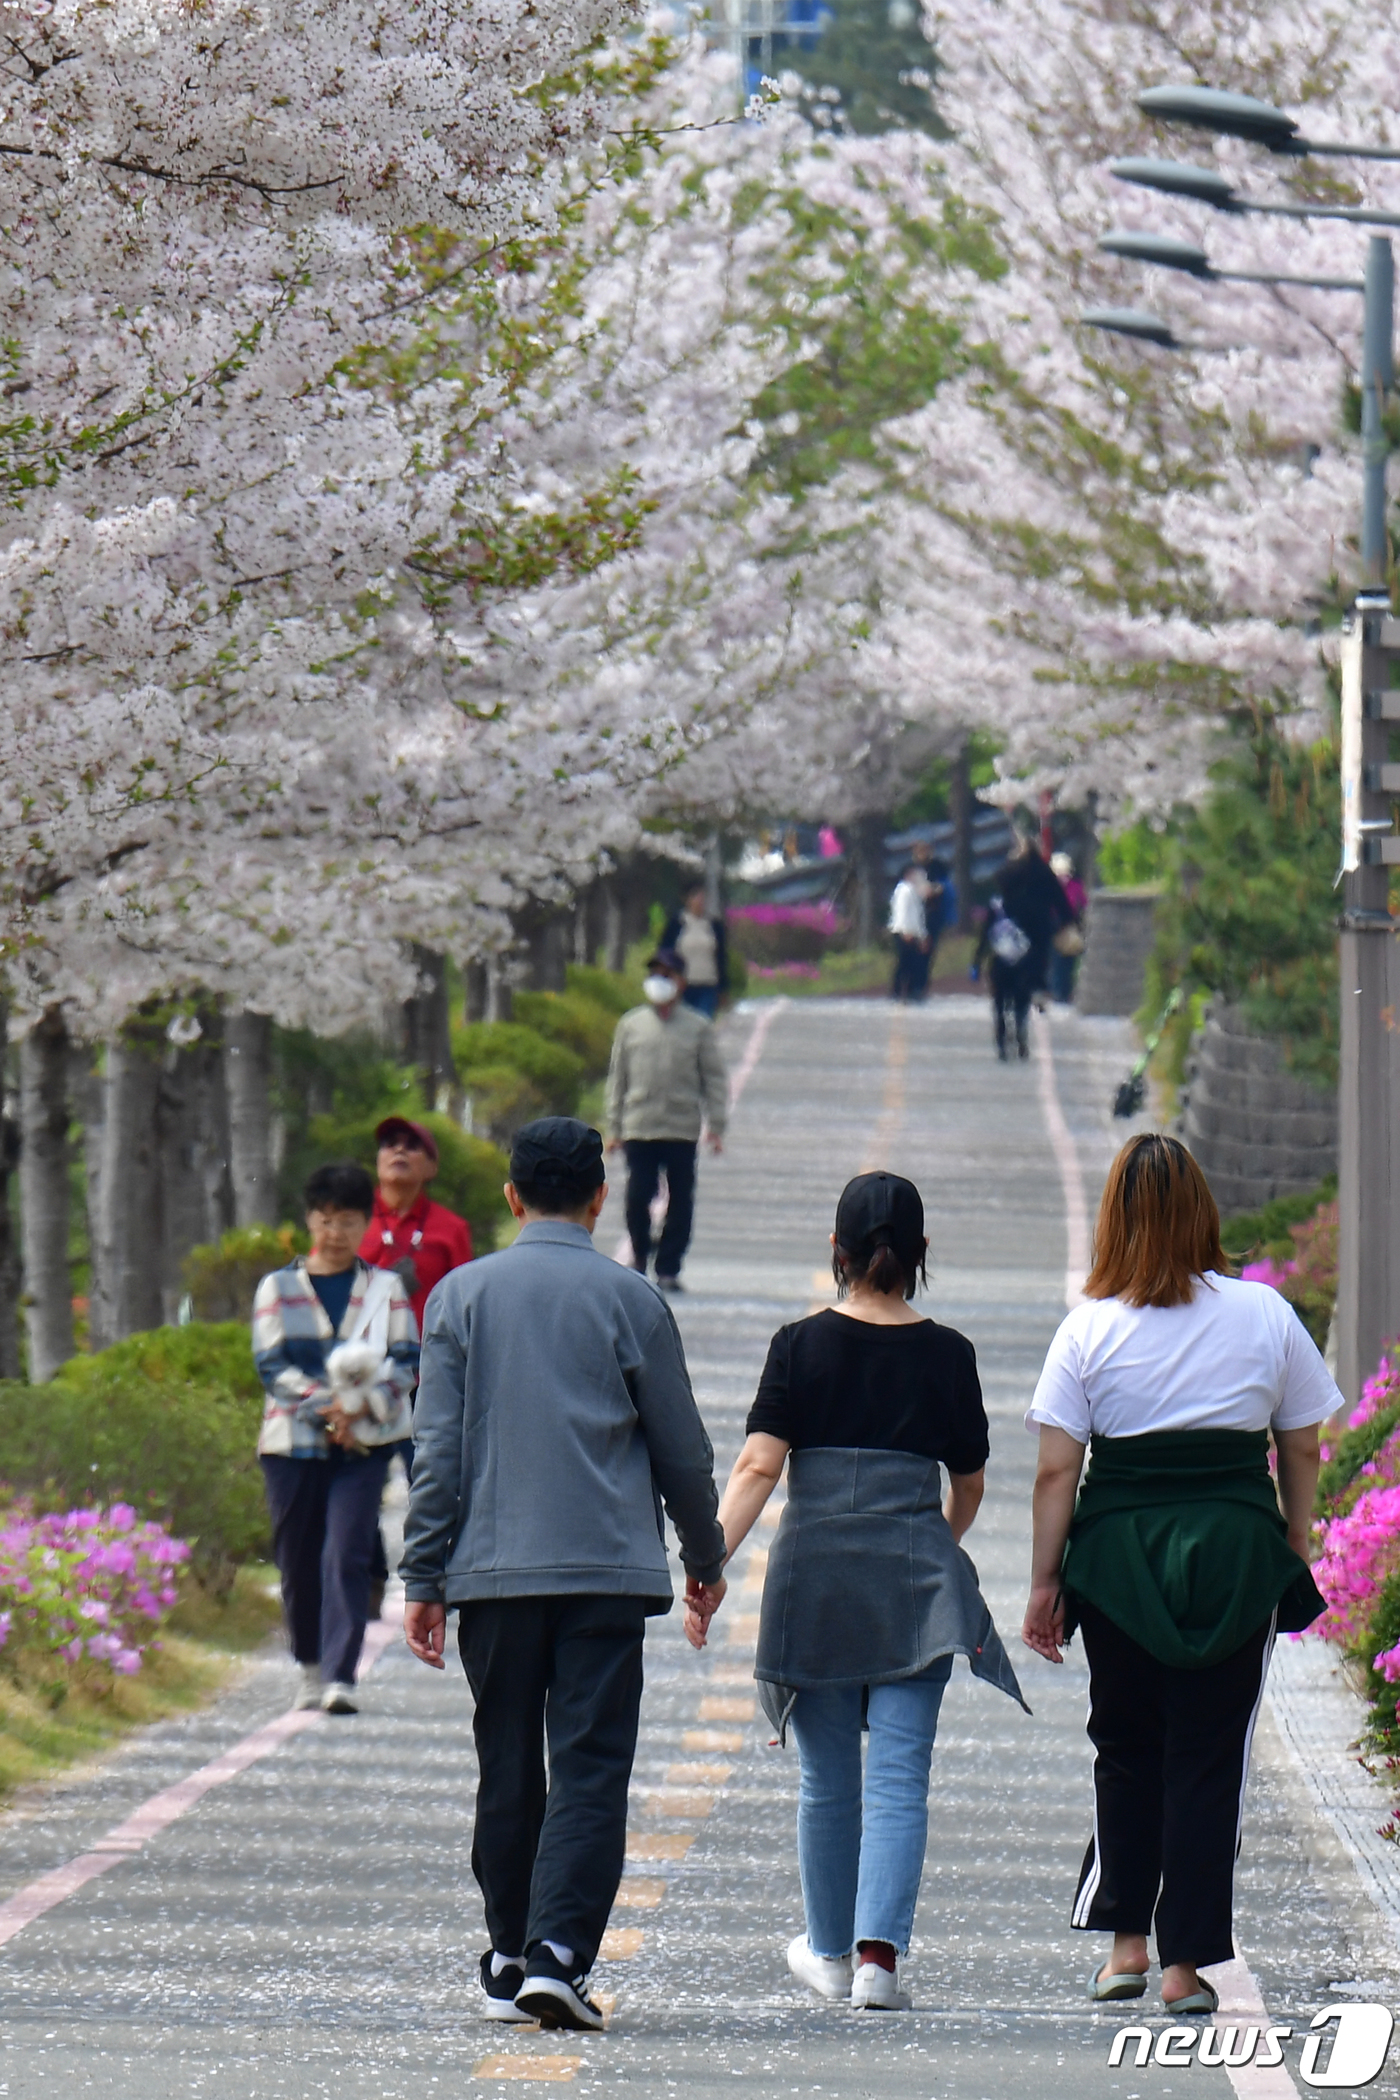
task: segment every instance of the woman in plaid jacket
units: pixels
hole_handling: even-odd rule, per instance
[[[390,1447],[411,1434],[410,1404],[418,1369],[418,1330],[398,1272],[371,1269],[356,1255],[373,1207],[373,1187],[364,1169],[349,1163],[318,1168],[304,1191],[311,1253],[261,1279],[253,1305],[253,1350],[267,1399],[259,1444],[289,1639],[303,1679],[298,1706],[355,1713],[354,1683],[367,1618],[371,1562]]]

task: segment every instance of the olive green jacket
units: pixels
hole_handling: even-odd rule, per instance
[[[612,1139],[667,1139],[693,1142],[700,1136],[702,1118],[713,1136],[723,1135],[728,1115],[728,1078],[712,1024],[694,1009],[678,1001],[664,1021],[650,1005],[630,1010],[619,1019],[613,1042],[606,1097],[607,1135]]]

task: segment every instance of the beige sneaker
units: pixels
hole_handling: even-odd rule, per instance
[[[831,2000],[848,2000],[851,1994],[853,1966],[851,1957],[831,1958],[818,1955],[810,1947],[807,1937],[804,1933],[793,1940],[787,1950],[787,1962],[793,1976],[820,1997]]]
[[[354,1685],[345,1683],[333,1683],[325,1687],[320,1703],[322,1710],[328,1714],[351,1715],[359,1711]]]
[[[322,1704],[324,1689],[318,1663],[299,1665],[301,1685],[293,1704],[293,1710],[298,1711],[319,1709]]]

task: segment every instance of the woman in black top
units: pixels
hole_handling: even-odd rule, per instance
[[[926,1274],[922,1203],[912,1183],[878,1172],[850,1182],[838,1205],[832,1260],[841,1303],[777,1332],[719,1513],[732,1557],[788,1466],[790,1491],[765,1581],[756,1672],[765,1708],[781,1731],[791,1724],[800,1760],[798,1842],[807,1930],[787,1949],[791,1971],[819,1995],[874,2009],[908,2009],[896,1970],[909,1941],[926,1846],[928,1777],[940,1703],[957,1651],[967,1654],[974,1671],[1021,1697],[976,1583],[975,1570],[958,1545],[981,1504],[988,1437],[973,1348],[963,1336],[916,1314],[907,1301]],[[691,1607],[687,1631],[701,1645],[706,1623]],[[871,1736],[863,1781],[860,1742],[863,1723]],[[940,1507],[940,1464],[950,1473],[947,1498]]]

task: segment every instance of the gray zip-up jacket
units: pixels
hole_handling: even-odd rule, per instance
[[[590,1593],[641,1595],[669,1610],[673,1586],[664,1542],[662,1503],[676,1527],[686,1572],[708,1582],[719,1578],[724,1557],[710,1444],[691,1389],[679,1334],[668,1306],[648,1281],[599,1252],[585,1226],[547,1218],[526,1223],[513,1247],[450,1272],[434,1289],[425,1309],[411,1498],[401,1571],[409,1601],[458,1603],[481,1598]]]

